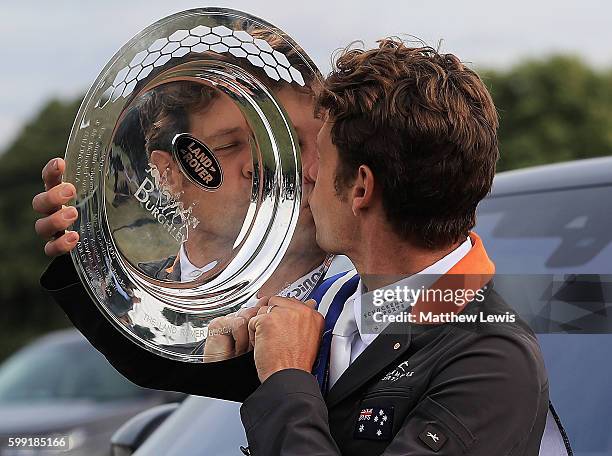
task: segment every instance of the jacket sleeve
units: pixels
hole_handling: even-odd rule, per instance
[[[240,402],[250,395],[259,385],[252,352],[224,361],[212,363],[189,363],[168,359],[155,354],[141,347],[128,339],[103,316],[87,292],[80,280],[69,255],[64,255],[54,259],[41,277],[41,285],[61,307],[73,324],[97,350],[103,354],[115,369],[135,384],[149,388],[180,392]]]
[[[286,369],[275,373],[265,380],[257,390],[241,405],[241,417],[246,433],[250,451],[253,456],[273,456],[277,455],[290,456],[297,455],[322,456],[341,455],[340,451],[331,435],[328,423],[327,407],[322,397],[316,378],[310,373],[296,369]]]
[[[546,417],[548,402],[548,383],[537,353],[511,338],[484,336],[467,348],[444,360],[429,384],[429,388],[415,407],[408,415],[385,450],[382,456],[453,456],[457,455],[486,456],[499,454],[518,455],[537,455]],[[329,429],[327,409],[314,376],[304,371],[289,369],[272,374],[241,406],[241,416],[251,451],[254,456],[297,455],[330,456],[341,455],[340,451]],[[353,435],[333,436],[340,439],[351,439]]]

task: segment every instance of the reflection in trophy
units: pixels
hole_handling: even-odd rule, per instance
[[[77,186],[76,206],[81,214],[75,228],[82,238],[72,256],[83,282],[105,317],[134,342],[162,356],[189,362],[215,361],[239,354],[244,348],[229,347],[226,340],[241,319],[234,318],[256,303],[258,297],[278,294],[305,300],[323,277],[331,260],[316,246],[314,223],[306,200],[315,180],[309,171],[315,159],[314,145],[321,121],[314,117],[312,89],[319,73],[303,51],[286,34],[259,19],[232,10],[202,9],[183,12],[160,21],[139,34],[114,57],[91,88],[77,117],[66,155],[66,179]]]
[[[132,157],[148,157],[145,172],[136,191],[113,196],[113,210],[109,210],[109,221],[113,227],[114,218],[120,216],[110,212],[131,214],[135,219],[111,230],[120,251],[132,251],[140,257],[132,263],[149,277],[161,280],[188,282],[196,279],[213,268],[220,260],[229,258],[246,216],[250,201],[253,169],[253,161],[251,153],[252,133],[244,117],[229,96],[204,84],[187,81],[176,81],[161,85],[136,98],[126,121],[132,123],[130,127],[117,129],[121,132],[141,128],[142,144],[132,147],[143,147],[142,151],[131,150],[127,155],[120,146],[111,151],[112,163],[122,163]],[[149,240],[161,237],[160,231],[164,231],[179,244],[179,250],[165,252],[151,248]],[[113,169],[111,164],[112,187],[117,189],[117,178],[126,180],[126,173]],[[180,152],[174,139],[187,133],[188,140]],[[219,185],[209,185],[213,171],[218,175]],[[150,217],[142,218],[142,209]],[[115,138],[114,144],[123,142]]]

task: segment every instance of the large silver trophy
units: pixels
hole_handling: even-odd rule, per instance
[[[189,10],[162,19],[138,34],[111,59],[88,92],[76,118],[67,148],[65,180],[74,183],[78,192],[74,203],[81,217],[74,227],[81,237],[72,257],[81,278],[103,315],[134,342],[162,356],[189,362],[208,362],[204,349],[210,322],[252,303],[258,290],[276,270],[289,245],[298,220],[301,200],[301,164],[298,138],[278,95],[285,89],[303,90],[319,76],[315,65],[290,37],[265,21],[238,11],[215,8]],[[322,269],[312,281],[324,275]]]

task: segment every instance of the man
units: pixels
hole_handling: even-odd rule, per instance
[[[315,187],[309,199],[317,229],[317,241],[326,251],[347,254],[361,277],[354,296],[334,310],[333,301],[325,319],[308,305],[280,297],[270,297],[248,324],[261,386],[242,404],[241,415],[253,455],[459,455],[537,455],[548,409],[548,380],[535,336],[494,291],[491,277],[495,269],[473,228],[477,203],[489,192],[498,158],[497,117],[494,105],[482,81],[452,54],[440,55],[432,48],[411,48],[396,40],[385,39],[373,51],[348,50],[339,57],[317,100],[325,122],[318,136],[319,161]],[[468,303],[416,300],[411,303],[411,323],[387,323],[380,334],[364,331],[363,304],[374,291],[407,284],[416,289],[425,273],[439,276],[426,291],[472,292],[477,298]],[[442,315],[467,324],[436,324]]]
[[[463,67],[453,55],[440,56],[429,48],[412,50],[397,42],[383,41],[380,49],[364,53],[353,51],[342,57],[318,100],[327,121],[319,136],[320,173],[310,202],[319,231],[316,238],[327,250],[346,253],[354,260],[364,282],[348,274],[324,284],[329,289],[320,300],[319,311],[331,316],[325,320],[307,304],[274,297],[262,300],[257,315],[249,320],[250,342],[255,347],[254,356],[249,353],[227,361],[206,366],[200,381],[188,384],[206,395],[244,401],[242,415],[253,454],[459,454],[519,454],[536,454],[546,412],[548,390],[541,359],[533,334],[519,323],[502,332],[491,326],[481,333],[449,325],[389,325],[380,335],[361,333],[355,311],[366,287],[371,291],[390,283],[381,280],[380,274],[408,275],[429,270],[432,274],[469,273],[488,279],[493,269],[477,236],[468,230],[474,225],[474,207],[489,190],[497,157],[496,116],[490,97],[475,74]],[[185,383],[188,372],[164,360],[164,377],[136,369],[153,361],[150,354],[141,356],[108,337],[91,338],[117,368],[139,384],[162,389]],[[507,309],[489,285],[479,283],[486,292],[485,303],[470,303],[458,312],[494,314]],[[354,300],[328,298],[358,288]],[[89,325],[90,334],[107,332]],[[240,373],[240,379],[225,376],[229,372]],[[61,289],[55,297],[67,301]],[[320,335],[324,325],[326,329],[321,346]],[[309,173],[317,173],[315,163]],[[310,373],[314,365],[317,379]]]

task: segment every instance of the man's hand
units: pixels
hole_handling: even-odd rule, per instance
[[[208,334],[204,348],[204,362],[213,362],[228,359],[245,353],[253,348],[249,339],[248,324],[249,320],[257,314],[260,306],[258,302],[258,305],[253,307],[240,309],[239,311],[228,315],[216,318],[212,320],[208,328]]]
[[[44,216],[35,222],[35,231],[43,240],[48,241],[44,248],[45,254],[52,257],[70,252],[77,244],[79,237],[76,231],[64,231],[77,220],[78,214],[76,208],[63,206],[75,196],[76,190],[73,184],[60,182],[65,168],[65,162],[60,158],[56,158],[49,161],[42,170],[42,177],[45,187],[45,191],[35,196],[32,202],[33,209]]]
[[[250,319],[248,326],[250,342],[254,347],[254,356],[259,379],[263,383],[269,376],[281,370],[293,368],[311,372],[318,352],[325,320],[322,315],[314,309],[316,305],[315,300],[309,300],[304,303],[293,298],[286,298],[274,296],[269,298],[266,305],[261,305],[256,316]]]

